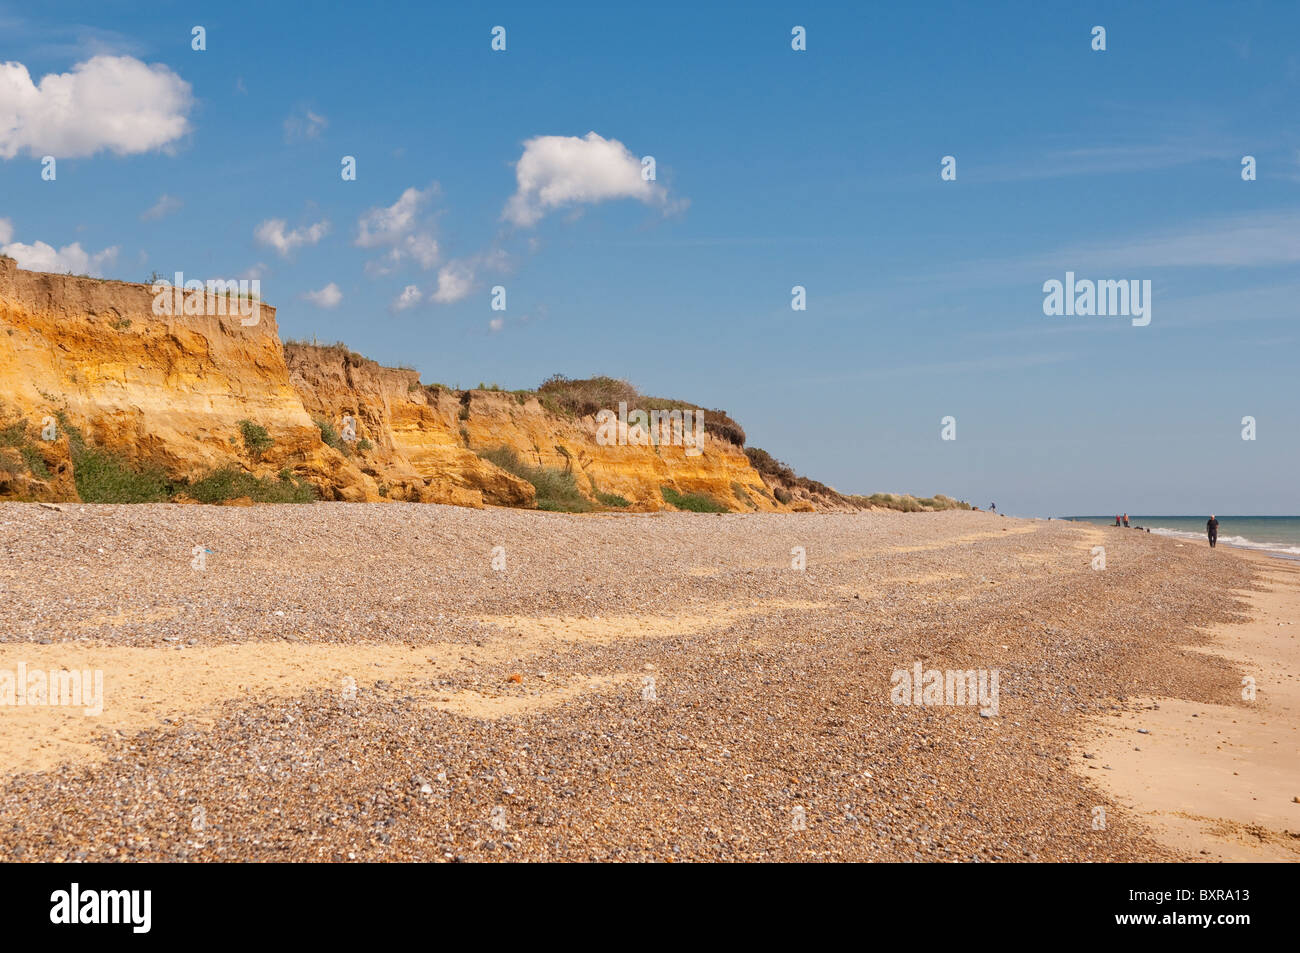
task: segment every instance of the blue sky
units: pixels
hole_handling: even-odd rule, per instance
[[[0,77],[0,245],[49,251],[107,276],[143,282],[153,272],[223,278],[258,275],[284,336],[340,340],[383,363],[414,365],[428,382],[532,387],[551,374],[625,376],[645,392],[724,408],[744,425],[752,443],[844,492],[943,492],[1014,513],[1300,513],[1296,372],[1300,242],[1300,8],[1291,3],[904,5],[751,3],[743,13],[701,5],[513,4],[390,10],[359,5],[125,4],[0,5],[0,62],[23,64]],[[1151,280],[1153,320],[1043,315],[1043,283],[1071,270],[1081,278]],[[42,100],[18,96],[50,74],[79,74],[82,115],[52,119]],[[94,57],[128,57],[154,69],[126,75],[129,102],[108,96]],[[105,117],[118,108],[142,124],[131,146]],[[625,164],[654,155],[657,180],[628,183]],[[57,156],[57,180],[41,181],[42,155]],[[341,180],[341,156],[357,157],[357,181]],[[790,309],[792,286],[807,287],[807,311]],[[956,157],[957,180],[940,181],[942,156]],[[490,310],[492,286],[507,288],[506,311]],[[957,418],[957,440],[939,439],[944,415]],[[793,26],[807,28],[807,51],[791,50]],[[1242,181],[1242,156],[1257,158],[1257,180]],[[1244,415],[1257,418],[1257,440],[1240,439]],[[192,26],[205,26],[207,50],[191,50]],[[506,27],[506,51],[490,50],[495,25]],[[1106,51],[1092,50],[1093,26],[1106,27]],[[515,164],[535,175],[522,191]]]

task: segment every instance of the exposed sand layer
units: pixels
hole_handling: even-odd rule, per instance
[[[1141,533],[967,512],[766,515],[628,514],[602,518],[408,504],[241,508],[0,505],[0,670],[88,668],[104,672],[103,714],[87,717],[79,706],[0,707],[0,859],[367,860],[1123,860],[1203,856],[1167,837],[1145,806],[1097,783],[1101,770],[1070,771],[1082,725],[1112,712],[1141,711],[1140,698],[1176,699],[1266,719],[1239,697],[1242,666],[1257,668],[1262,703],[1279,704],[1267,658],[1244,649],[1241,663],[1204,650],[1214,626],[1241,620],[1254,575],[1249,561]],[[894,705],[891,675],[919,663],[926,669],[999,671],[998,712],[967,705]],[[1107,546],[1107,570],[1090,569],[1090,547]],[[1235,819],[1207,798],[1196,802],[1206,817]],[[806,570],[791,568],[791,548],[806,549]],[[211,550],[202,569],[191,568],[196,544]],[[506,570],[492,569],[495,546],[506,547]],[[1097,828],[1093,808],[1105,805],[1107,824]]]
[[[1210,641],[1195,648],[1227,659],[1242,673],[1241,704],[1219,705],[1176,698],[1133,699],[1140,707],[1100,720],[1102,736],[1089,747],[1096,759],[1077,758],[1076,768],[1086,771],[1100,767],[1095,782],[1149,823],[1162,843],[1206,860],[1251,861],[1300,861],[1300,564],[1253,553],[1235,553],[1258,564],[1266,591],[1243,593],[1251,602],[1250,623],[1214,626],[1208,633]]]

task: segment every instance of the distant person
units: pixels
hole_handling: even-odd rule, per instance
[[[1123,527],[1128,528],[1130,524],[1128,515],[1126,512],[1123,516]]]
[[[1210,547],[1215,548],[1217,543],[1218,521],[1213,513],[1207,522],[1207,534]]]
[[[1115,516],[1115,526],[1118,527],[1122,526],[1120,514]]]
[[[996,512],[996,504],[991,502],[990,505],[990,512]]]

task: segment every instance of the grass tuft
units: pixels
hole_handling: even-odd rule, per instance
[[[492,450],[480,451],[479,455],[502,469],[531,483],[536,489],[537,509],[560,512],[590,512],[595,508],[592,502],[582,495],[571,472],[557,468],[531,465],[524,463],[513,449],[503,446]]]
[[[711,496],[701,493],[681,493],[668,486],[661,486],[661,495],[665,501],[680,510],[702,513],[723,513],[730,512],[729,508]]]

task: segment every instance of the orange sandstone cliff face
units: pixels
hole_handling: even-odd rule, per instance
[[[0,428],[19,426],[36,436],[54,418],[78,428],[90,443],[119,454],[134,464],[157,466],[176,479],[194,479],[226,466],[265,476],[289,470],[316,485],[323,499],[355,501],[403,500],[468,505],[534,506],[534,485],[484,459],[479,453],[509,447],[524,464],[568,470],[582,495],[617,494],[641,511],[667,508],[660,488],[707,495],[736,511],[812,508],[807,501],[778,504],[740,447],[707,432],[701,454],[691,456],[683,446],[600,445],[595,418],[570,418],[543,408],[535,396],[493,391],[456,392],[420,384],[417,372],[385,367],[340,348],[280,344],[274,308],[262,303],[255,325],[239,314],[154,314],[154,291],[147,285],[20,271],[13,260],[0,257]],[[27,472],[14,449],[0,446],[0,498],[77,500],[67,435],[59,425],[54,439],[33,440],[48,476]],[[259,455],[250,452],[239,435],[241,420],[265,427],[273,443]],[[324,442],[319,422],[345,433],[349,417],[355,422],[355,440]]]
[[[661,488],[665,486],[682,493],[704,493],[737,511],[786,509],[775,501],[739,446],[709,435],[706,416],[704,445],[699,455],[688,455],[684,446],[600,445],[595,417],[573,419],[545,410],[536,396],[484,390],[458,392],[419,383],[417,372],[387,368],[338,348],[291,344],[284,348],[292,382],[313,415],[338,422],[349,415],[357,420],[356,436],[374,444],[361,467],[389,486],[391,497],[474,504],[474,493],[486,504],[529,506],[535,500],[534,486],[483,459],[478,453],[509,447],[525,465],[560,469],[573,473],[579,492],[593,500],[597,492],[621,496],[639,510],[665,509]],[[431,484],[413,495],[413,475]]]
[[[257,323],[246,327],[240,315],[154,315],[154,294],[148,285],[19,271],[12,259],[0,258],[0,398],[6,418],[26,419],[39,431],[41,422],[60,414],[94,443],[138,463],[158,466],[176,477],[195,477],[227,465],[272,473],[286,467],[316,483],[327,499],[363,500],[379,498],[374,484],[341,454],[326,445],[289,382],[272,306],[261,305]],[[247,419],[266,427],[275,443],[260,461],[250,461],[239,437],[239,421]],[[61,432],[55,442],[66,446],[67,434]]]

